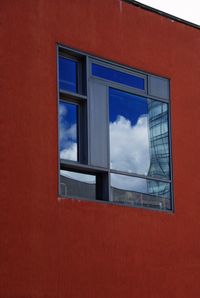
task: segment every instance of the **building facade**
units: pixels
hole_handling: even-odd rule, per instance
[[[112,0],[79,0],[37,1],[14,0],[1,2],[1,67],[2,98],[1,115],[1,191],[0,298],[47,297],[99,298],[122,297],[148,298],[155,297],[170,298],[199,297],[200,255],[200,241],[198,235],[200,227],[199,186],[200,175],[196,169],[200,162],[199,157],[200,144],[199,127],[200,28],[194,25],[147,7],[134,1]]]

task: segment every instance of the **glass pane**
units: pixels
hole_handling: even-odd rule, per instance
[[[78,121],[78,106],[74,104],[64,102],[60,101],[59,106],[59,136],[60,154],[60,158],[70,160],[77,161],[78,159],[78,135],[77,131]]]
[[[170,183],[161,182],[161,181],[150,180],[122,175],[115,174],[111,174],[111,200],[116,202],[123,203],[133,204],[133,205],[149,207],[161,209],[165,209],[170,210],[171,208],[170,191]]]
[[[59,57],[59,89],[67,91],[76,93],[77,91],[77,62],[63,57]]]
[[[136,75],[130,75],[130,74],[115,70],[114,69],[99,65],[93,63],[92,66],[92,75],[118,83],[143,90],[144,90],[145,86],[145,82],[143,78],[135,76]]]
[[[110,165],[111,169],[132,173],[161,178],[170,178],[169,163],[168,121],[168,104],[152,100],[115,89],[111,88],[109,90],[109,105],[110,149]]]
[[[70,171],[60,170],[60,187],[61,195],[68,197],[74,198],[95,200],[96,198],[96,177],[93,175],[84,174],[80,173],[72,172]]]

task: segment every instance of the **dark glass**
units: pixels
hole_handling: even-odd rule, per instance
[[[169,170],[169,153],[168,130],[168,108],[167,104],[156,101],[150,100],[146,98],[115,89],[111,88],[109,90],[109,105],[110,149],[110,165],[111,169],[132,173],[149,176],[168,179],[170,177]]]
[[[75,104],[60,101],[59,106],[59,136],[60,154],[60,158],[63,159],[69,160],[78,161],[78,110],[78,106]]]
[[[115,174],[111,174],[111,200],[117,202],[121,203],[132,204],[138,206],[150,207],[155,208],[169,210],[171,209],[170,190],[170,183],[161,182],[161,181],[150,180],[134,177],[122,175]]]
[[[92,67],[92,75],[118,83],[143,90],[144,90],[145,86],[145,82],[143,78],[116,70],[115,70],[111,68],[100,65],[94,64],[93,62]]]
[[[60,170],[60,187],[61,195],[67,197],[72,198],[96,200],[96,177],[93,175],[84,174],[75,172]]]
[[[59,56],[59,89],[62,90],[76,93],[77,91],[77,62],[73,60]]]

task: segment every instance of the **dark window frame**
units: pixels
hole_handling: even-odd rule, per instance
[[[57,45],[57,61],[61,55],[62,56],[77,61],[79,66],[78,71],[79,83],[78,92],[74,93],[58,89],[58,102],[61,100],[78,104],[80,108],[81,119],[79,125],[79,152],[84,152],[84,157],[79,153],[80,156],[78,162],[67,160],[59,160],[59,169],[64,169],[82,173],[96,175],[97,191],[96,201],[101,201],[111,203],[117,205],[129,206],[168,212],[174,212],[173,181],[172,158],[171,122],[170,89],[170,79],[162,77],[135,69],[97,57],[92,56],[86,53],[83,53],[61,45]],[[109,87],[118,89],[124,91],[168,104],[168,133],[169,149],[170,175],[171,179],[165,179],[129,173],[122,171],[114,170],[110,169],[110,160],[108,167],[95,166],[90,164],[90,141],[91,135],[90,130],[90,117],[89,106],[91,101],[90,86],[94,81],[99,82],[109,90]],[[147,179],[147,180],[151,180],[170,183],[170,190],[171,195],[170,199],[171,203],[171,210],[159,209],[150,207],[130,205],[126,202],[122,204],[120,203],[110,201],[110,180],[109,176],[111,173]],[[132,74],[145,79],[145,86],[144,90],[131,87],[104,79],[93,76],[91,70],[92,63],[98,64],[104,66],[126,73]],[[153,81],[161,79],[168,84],[168,97],[154,94],[157,90],[152,90],[151,85],[155,84]],[[60,189],[60,177],[59,180],[59,196],[62,197]],[[57,65],[57,73],[59,73],[59,65]],[[58,87],[59,85],[59,75],[58,77]]]

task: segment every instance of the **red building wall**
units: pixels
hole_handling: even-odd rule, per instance
[[[199,127],[200,103],[200,58],[200,31],[194,28],[118,0],[59,0],[55,1],[35,0],[5,0],[0,2],[1,12],[1,148],[0,154],[1,164],[1,204],[0,211],[1,233],[0,256],[0,298],[53,298],[57,297],[88,298],[132,297],[137,298],[200,297],[200,263],[200,182],[200,131]],[[169,77],[171,81],[171,99],[175,214],[169,213],[73,200],[58,200],[58,153],[56,67],[56,42],[110,60],[162,76]]]

